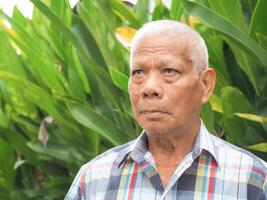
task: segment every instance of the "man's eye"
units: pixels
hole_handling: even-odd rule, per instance
[[[176,70],[171,68],[164,68],[163,71],[164,73],[169,75],[171,74],[180,73]]]
[[[136,70],[135,69],[132,73],[132,76],[142,77],[144,75],[144,71],[140,69]]]

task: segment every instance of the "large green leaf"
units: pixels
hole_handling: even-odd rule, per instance
[[[0,31],[0,55],[2,56],[0,64],[0,70],[4,70],[10,72],[11,72],[20,76],[26,78],[26,74],[20,59],[17,55],[9,42],[9,41],[8,37],[6,33]],[[2,87],[2,90],[5,90],[9,92],[9,96],[8,99],[10,99],[11,103],[13,106],[14,110],[23,115],[30,116],[28,117],[34,118],[36,115],[36,110],[35,106],[34,106],[25,99],[24,94],[23,92],[15,87],[11,84],[7,84],[1,83]],[[7,97],[6,100],[7,102]]]
[[[56,16],[45,4],[40,1],[36,0],[31,0],[31,1],[47,18],[53,23],[59,27],[61,31],[64,35],[64,38],[67,40],[64,42],[71,41],[73,45],[77,48],[77,50],[80,54],[81,58],[85,61],[91,63],[89,64],[93,64],[93,63],[89,55],[80,43],[76,37],[71,31],[61,20],[61,19]]]
[[[46,147],[45,147],[39,143],[28,142],[27,145],[31,150],[42,155],[44,155],[52,158],[55,159],[62,161],[68,162],[70,157],[68,149],[67,149],[64,147],[57,145],[49,145]]]
[[[201,18],[206,25],[222,33],[223,34],[242,48],[249,54],[255,56],[267,69],[267,64],[266,66],[267,60],[267,52],[245,33],[241,31],[230,22],[216,13],[210,9],[199,4],[198,3],[186,0],[182,0],[184,8],[185,8],[188,13],[194,16]]]
[[[53,90],[63,91],[62,84],[61,86],[60,80],[66,87],[66,82],[63,77],[58,70],[51,61],[50,59],[43,59],[44,56],[45,58],[45,53],[38,48],[37,50],[36,48],[40,46],[36,38],[32,39],[34,38],[22,28],[16,21],[9,17],[3,14],[5,18],[7,18],[9,22],[13,25],[16,32],[15,31],[6,29],[6,30],[9,35],[16,43],[20,48],[28,57],[31,61],[33,70],[38,73],[40,78],[42,79],[43,83]],[[35,41],[37,43],[36,44],[29,40],[29,38]],[[0,9],[0,13],[1,15],[1,11]]]
[[[231,77],[231,82],[234,84],[232,85],[238,87],[247,98],[250,102],[253,102],[254,98],[256,92],[259,93],[257,89],[257,88],[253,88],[253,86],[249,78],[245,72],[241,70],[240,66],[237,59],[240,58],[239,61],[242,60],[246,66],[249,66],[245,57],[242,57],[245,55],[241,52],[237,50],[240,50],[234,46],[233,44],[232,49],[227,46],[226,45],[224,49],[225,61],[227,65],[230,77]],[[256,87],[256,83],[254,81],[254,86]],[[234,48],[234,52],[232,51]]]
[[[82,66],[86,66],[83,68],[86,70],[87,76],[89,76],[90,85],[92,90],[95,105],[103,105],[103,99],[105,99],[100,92],[101,92],[101,90],[96,79],[95,73],[101,76],[101,73],[98,73],[99,67],[90,57],[88,53],[78,40],[77,38],[69,28],[65,26],[63,22],[52,12],[49,9],[46,5],[39,1],[33,0],[31,0],[36,7],[46,16],[50,19],[52,23],[54,23],[59,27],[60,27],[62,32],[66,38],[67,40],[71,41],[76,48],[77,49],[77,53],[79,53],[79,58],[81,58],[81,62]]]
[[[227,135],[228,140],[240,146],[245,145],[251,145],[260,142],[264,140],[264,131],[261,125],[257,123],[249,121],[245,121],[236,116],[235,113],[250,113],[254,114],[255,112],[253,108],[247,100],[238,89],[230,87],[224,87],[222,91],[221,97],[222,101],[223,112],[225,127],[227,131]]]
[[[105,61],[97,44],[92,34],[85,25],[81,17],[75,16],[73,16],[72,25],[72,30],[74,34],[75,34],[81,45],[83,45],[84,49],[86,49],[88,53],[89,52],[91,59],[93,59],[95,62],[100,67],[106,67]],[[100,37],[101,35],[97,36]]]
[[[106,68],[106,64],[109,63],[116,64],[116,63],[113,57],[110,53],[110,51],[108,48],[107,42],[103,36],[103,33],[101,33],[100,28],[97,26],[95,26],[96,22],[97,22],[95,18],[97,18],[91,14],[84,6],[83,3],[79,3],[78,6],[78,11],[80,16],[83,20],[90,33],[90,34],[94,39],[96,41],[97,45],[95,45],[95,48],[99,48],[100,51],[104,59],[104,61],[99,62],[103,64]]]
[[[244,19],[244,15],[242,10],[241,3],[239,0],[225,0],[221,1],[213,0],[209,0],[209,4],[212,10],[229,20],[233,25],[237,27],[241,30],[246,31],[247,29],[246,24]]]
[[[55,119],[59,121],[58,122],[63,124],[72,129],[77,131],[77,128],[76,128],[71,124],[67,121],[66,121],[60,112],[55,105],[54,101],[53,100],[49,94],[41,88],[29,81],[13,74],[4,71],[0,71],[0,78],[11,82],[23,91],[28,100],[35,104],[37,106],[44,110]]]
[[[253,13],[253,16],[250,24],[250,28],[249,33],[250,35],[253,39],[257,40],[257,36],[255,35],[260,34],[267,35],[267,28],[266,24],[267,12],[266,13],[267,7],[267,0],[258,0],[257,3],[257,4]]]
[[[216,75],[216,87],[223,88],[221,87],[231,85],[231,81],[226,64],[225,65],[225,60],[223,52],[223,40],[221,37],[217,36],[213,36],[207,35],[204,33],[203,34],[208,50],[209,54],[209,58],[210,62],[212,65],[211,67],[215,69]]]
[[[74,118],[78,121],[77,122],[90,129],[95,131],[108,140],[114,145],[118,145],[123,143],[127,141],[127,139],[126,134],[115,125],[114,126],[113,122],[105,118],[90,108],[76,103],[67,103],[69,109]]]

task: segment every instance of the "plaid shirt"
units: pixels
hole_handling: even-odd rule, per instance
[[[243,200],[247,199],[252,200],[267,200],[267,170],[266,163],[250,153],[226,142],[208,133],[205,125],[201,123],[200,131],[197,138],[194,146],[191,152],[185,156],[175,171],[166,188],[163,187],[160,177],[157,171],[156,165],[151,154],[147,148],[147,138],[144,132],[135,140],[121,146],[109,150],[83,166],[76,177],[68,193],[64,200],[112,200],[117,199],[128,200],[132,199],[136,200],[140,199],[147,200],[172,200],[176,199],[183,200],[195,200],[199,199],[216,200]]]

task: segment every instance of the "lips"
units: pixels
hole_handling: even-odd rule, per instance
[[[150,118],[159,118],[163,116],[164,115],[169,114],[166,112],[161,110],[155,109],[145,109],[147,110],[142,110],[141,113],[143,115]]]
[[[145,110],[142,110],[141,113],[157,113],[158,112],[163,113],[167,113],[165,112],[160,110],[154,109],[149,109]]]

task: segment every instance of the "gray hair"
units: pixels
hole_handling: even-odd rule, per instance
[[[206,45],[204,39],[200,35],[200,34],[190,27],[183,23],[175,21],[169,20],[157,20],[159,21],[154,21],[144,24],[142,28],[138,30],[138,32],[134,35],[131,46],[130,65],[132,65],[133,53],[135,48],[137,44],[141,38],[148,35],[159,34],[163,33],[165,35],[162,37],[166,36],[172,36],[177,37],[186,36],[191,40],[187,42],[186,52],[185,53],[186,59],[189,59],[192,65],[195,72],[199,72],[203,69],[208,68],[208,53]]]

